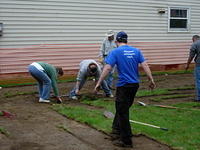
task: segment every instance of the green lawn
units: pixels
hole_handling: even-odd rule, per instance
[[[7,136],[11,135],[10,134],[5,128],[0,126],[0,133],[5,135]]]
[[[173,109],[161,108],[152,106],[144,107],[138,105],[134,105],[130,110],[130,119],[146,123],[152,124],[157,126],[164,127],[169,129],[169,131],[166,131],[132,123],[132,127],[134,134],[138,134],[142,133],[161,142],[169,145],[174,148],[177,148],[183,150],[200,150],[200,121],[199,117],[200,111],[196,110],[190,110],[189,108],[200,107],[200,103],[189,102],[191,103],[184,103],[173,105],[181,108],[186,108],[188,109]],[[112,119],[108,119],[103,116],[103,110],[97,109],[96,110],[92,109],[85,108],[82,106],[75,106],[71,107],[66,105],[54,105],[53,109],[66,116],[80,122],[85,123],[99,130],[103,131],[107,133],[111,131]],[[87,100],[81,101],[83,103],[95,106],[100,106],[114,113],[114,101],[109,101],[105,99],[100,99],[95,101]]]

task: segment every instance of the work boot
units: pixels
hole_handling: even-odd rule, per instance
[[[57,104],[61,104],[62,102],[62,100],[56,100]]]
[[[119,139],[120,139],[120,135],[118,134],[111,133],[109,134],[111,138],[109,139],[112,141]]]
[[[133,147],[132,143],[124,143],[123,141],[119,140],[115,140],[114,142],[113,140],[113,145],[120,147],[131,148]]]
[[[120,132],[117,130],[115,129],[114,128],[110,134],[112,142],[113,141],[119,139],[120,139]]]

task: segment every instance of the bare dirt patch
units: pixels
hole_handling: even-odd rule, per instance
[[[11,119],[0,116],[0,127],[4,127],[10,134],[9,136],[3,135],[5,134],[0,134],[0,149],[3,150],[118,150],[123,149],[113,146],[111,141],[109,140],[109,136],[92,128],[87,125],[71,120],[59,114],[51,109],[49,104],[42,104],[38,103],[34,93],[32,94],[16,96],[6,97],[6,93],[28,92],[32,92],[37,91],[35,86],[26,86],[22,87],[4,88],[0,91],[0,110],[4,110],[16,115]],[[193,86],[194,84],[193,78],[192,74],[185,74],[183,75],[178,75],[156,76],[154,80],[157,80],[157,88],[176,88],[186,86]],[[151,139],[145,136],[133,136],[134,148],[136,150],[167,150],[172,149],[167,146]],[[74,84],[73,82],[59,84],[59,88],[61,92],[61,94],[66,95],[73,88]],[[177,103],[187,101],[193,101],[193,97],[184,99],[166,100],[159,103],[160,104],[166,104]],[[83,96],[85,92],[90,94],[94,86],[93,80],[86,84],[84,89],[81,92]],[[70,105],[83,105],[78,102],[70,101],[67,97],[63,97],[64,103]],[[135,98],[135,103],[139,100],[148,103],[156,103],[149,100],[149,97],[145,97],[141,98]],[[140,83],[140,89],[146,89],[147,82]],[[67,131],[62,130],[59,126],[65,126],[67,129]],[[194,95],[194,90],[189,90],[188,93],[193,93]],[[98,96],[103,98],[103,93]],[[178,91],[181,93],[186,91]],[[142,78],[143,81],[147,78]],[[90,109],[96,109],[94,107]]]

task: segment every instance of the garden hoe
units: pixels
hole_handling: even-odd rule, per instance
[[[137,121],[132,120],[128,120],[132,123],[134,123],[147,126],[160,129],[165,131],[169,131],[167,130],[169,129],[161,127],[149,124]],[[109,119],[114,118],[114,114],[113,113],[108,111],[104,111],[104,113],[103,113],[106,118],[111,118]]]

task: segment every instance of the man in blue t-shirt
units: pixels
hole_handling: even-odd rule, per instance
[[[117,34],[116,39],[117,48],[110,52],[105,61],[107,65],[105,65],[102,73],[97,83],[95,88],[95,92],[97,92],[99,88],[101,83],[106,76],[115,65],[117,66],[118,74],[119,77],[117,85],[116,96],[115,106],[116,110],[115,117],[113,121],[112,131],[112,135],[116,135],[113,137],[116,139],[113,144],[122,147],[132,147],[132,141],[131,139],[132,135],[131,128],[129,120],[129,109],[131,106],[134,100],[134,98],[139,87],[139,72],[138,68],[140,63],[142,67],[147,75],[150,82],[149,86],[152,90],[156,86],[153,79],[150,68],[149,67],[143,56],[142,52],[138,49],[127,45],[127,43],[128,35],[124,32],[122,31]]]

